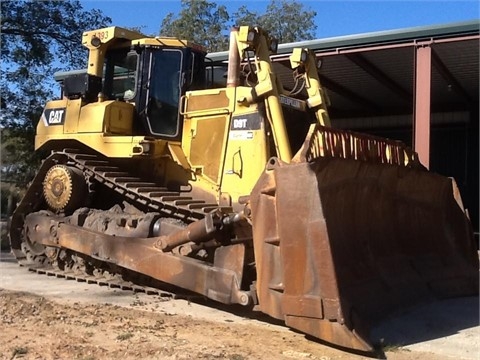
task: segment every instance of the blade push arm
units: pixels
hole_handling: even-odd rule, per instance
[[[308,95],[307,105],[312,109],[314,109],[316,117],[320,125],[324,126],[331,127],[331,124],[327,108],[328,103],[328,99],[321,85],[318,73],[316,57],[314,52],[309,49],[295,48],[290,58],[291,68],[304,75],[305,85]]]
[[[267,32],[258,27],[241,26],[237,36],[237,46],[242,58],[246,51],[253,51],[255,56],[256,73],[258,81],[257,85],[252,90],[251,98],[242,100],[248,103],[257,102],[258,97],[263,97],[267,111],[267,116],[272,128],[276,148],[278,156],[282,161],[290,162],[292,158],[292,153],[286,128],[285,121],[280,101],[280,94],[283,90],[272,67],[270,59],[270,52],[276,52],[276,40],[270,36]]]

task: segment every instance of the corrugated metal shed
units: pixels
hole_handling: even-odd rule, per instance
[[[471,21],[360,34],[286,44],[281,44],[277,54],[272,56],[275,67],[287,89],[294,85],[288,58],[294,47],[312,48],[322,62],[320,77],[331,101],[330,114],[333,126],[357,130],[404,141],[418,152],[422,163],[434,171],[456,179],[478,236],[479,220],[479,70],[480,19]],[[227,51],[207,55],[217,65],[225,65],[228,57]]]
[[[322,61],[320,73],[323,85],[328,91],[332,105],[330,110],[332,118],[345,119],[365,118],[366,116],[399,115],[412,114],[415,100],[414,88],[416,47],[428,44],[433,49],[432,62],[432,112],[464,110],[472,102],[478,101],[479,93],[479,36],[480,22],[475,20],[460,23],[393,30],[284,44],[279,45],[278,53],[272,57],[287,88],[294,86],[288,58],[294,47],[304,47],[313,49]],[[228,52],[209,53],[208,57],[216,64],[227,63]],[[363,124],[352,124],[359,127]]]

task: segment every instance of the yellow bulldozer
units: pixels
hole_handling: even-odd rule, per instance
[[[231,30],[226,87],[212,83],[205,49],[187,40],[159,37],[151,38],[116,26],[83,33],[83,42],[89,51],[87,73],[74,73],[63,80],[62,99],[47,102],[36,130],[35,149],[49,152],[12,217],[10,231],[11,248],[21,266],[114,283],[128,281],[152,288],[170,285],[225,304],[240,304],[284,321],[287,326],[338,346],[364,351],[373,351],[370,329],[388,314],[400,309],[437,298],[478,294],[478,258],[471,227],[454,181],[426,170],[419,162],[415,153],[401,142],[332,128],[327,110],[328,99],[320,84],[316,56],[310,49],[296,48],[289,59],[298,89],[285,89],[270,60],[278,42],[263,28],[244,26]]]

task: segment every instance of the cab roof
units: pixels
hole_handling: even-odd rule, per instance
[[[207,51],[205,47],[188,40],[184,40],[173,37],[149,37],[139,32],[115,26],[94,30],[83,32],[82,44],[90,49],[95,49],[101,44],[107,43],[117,39],[130,40],[132,45],[178,47],[189,48],[206,53]]]

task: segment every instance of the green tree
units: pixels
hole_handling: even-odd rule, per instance
[[[265,14],[260,14],[256,12],[251,12],[248,6],[242,5],[233,15],[234,21],[236,26],[243,25],[257,25],[267,30],[279,40],[279,43],[286,43],[314,39],[317,27],[314,21],[317,12],[305,8],[304,4],[295,1],[281,0],[271,0],[266,9]]]
[[[2,59],[0,80],[2,89],[0,122],[1,134],[1,169],[2,181],[24,183],[29,180],[39,159],[33,151],[34,130],[46,101],[54,97],[56,85],[52,76],[56,71],[86,68],[86,50],[81,44],[81,35],[83,31],[108,26],[112,21],[98,10],[84,11],[79,1],[42,1],[26,0],[24,1],[1,1],[1,47]]]
[[[167,14],[161,24],[160,33],[161,36],[173,36],[178,38],[190,40],[206,47],[210,51],[218,51],[228,49],[228,26],[229,16],[225,6],[219,6],[213,2],[205,0],[182,0],[181,5],[182,9],[177,17],[172,13]]]
[[[248,25],[261,27],[269,31],[282,43],[313,39],[317,28],[314,21],[317,12],[308,9],[303,3],[293,0],[271,0],[263,14],[249,10],[249,6],[243,4],[231,17],[227,12],[226,7],[206,0],[181,0],[182,9],[178,15],[170,13],[161,21],[160,36],[171,36],[191,40],[205,46],[209,52],[228,50],[228,43],[229,31],[232,26]]]

